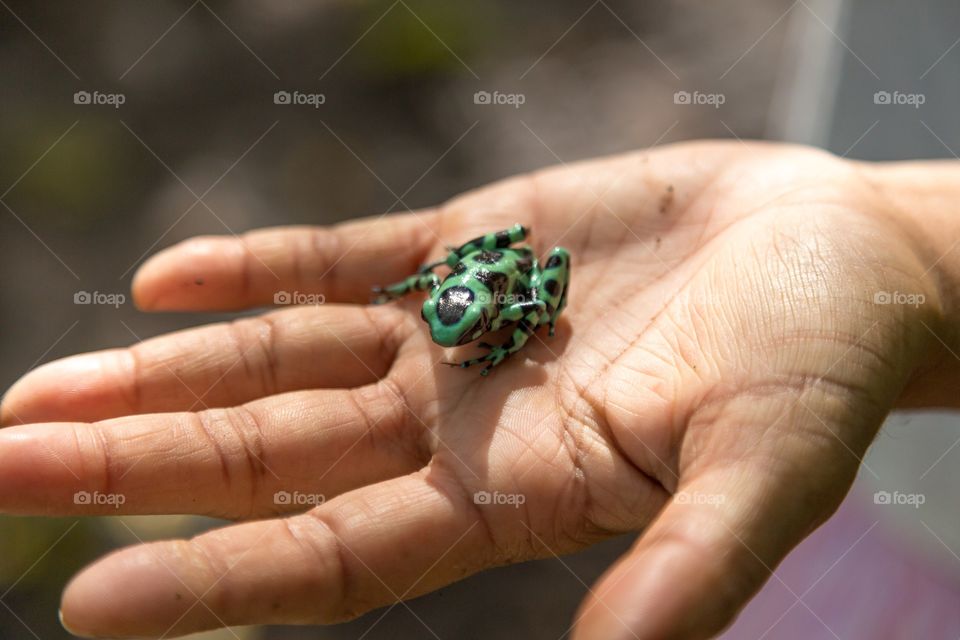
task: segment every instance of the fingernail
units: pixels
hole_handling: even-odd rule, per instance
[[[87,637],[82,635],[82,634],[71,628],[67,624],[64,619],[63,613],[62,609],[58,608],[58,618],[61,625],[66,631],[72,635],[80,637]]]

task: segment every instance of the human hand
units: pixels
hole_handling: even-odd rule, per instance
[[[320,229],[274,229],[235,238],[200,238],[168,249],[143,266],[134,281],[134,299],[146,310],[224,310],[270,305],[278,291],[323,295],[326,302],[151,339],[130,348],[67,358],[27,374],[3,399],[3,424],[33,423],[0,430],[0,511],[19,514],[194,513],[236,519],[269,518],[226,527],[194,538],[135,546],[110,555],[80,573],[64,591],[64,624],[82,636],[176,635],[225,625],[261,623],[328,623],[430,591],[484,568],[571,552],[613,535],[644,530],[636,545],[595,585],[579,612],[573,638],[705,638],[727,625],[782,558],[838,506],[883,418],[894,404],[940,402],[932,379],[944,376],[941,342],[950,305],[923,232],[884,192],[884,171],[797,146],[697,142],[551,169],[470,192],[437,209]],[[569,301],[553,340],[541,334],[484,380],[473,370],[450,370],[437,363],[471,349],[444,350],[431,342],[413,299],[381,307],[364,306],[371,285],[398,280],[451,245],[516,222],[532,227],[531,243],[540,255],[559,243],[571,250],[573,269]],[[123,506],[73,503],[77,491],[124,495]],[[921,305],[877,304],[883,291],[924,295]],[[476,503],[476,492],[506,495],[523,504]],[[313,509],[278,495],[326,497]]]

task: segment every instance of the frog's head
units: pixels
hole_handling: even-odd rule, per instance
[[[447,288],[424,302],[421,314],[429,326],[433,341],[439,345],[447,347],[465,344],[477,339],[489,329],[489,312],[485,305],[469,287],[460,284]]]

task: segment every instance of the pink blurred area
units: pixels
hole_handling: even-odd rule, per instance
[[[882,639],[943,639],[960,637],[960,557],[952,563],[948,552],[944,563],[938,563],[919,549],[904,542],[887,521],[879,519],[866,491],[858,488],[854,490],[835,515],[792,553],[782,564],[761,592],[744,610],[735,624],[721,637],[725,640],[759,639],[792,640]]]

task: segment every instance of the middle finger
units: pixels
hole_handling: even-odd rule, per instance
[[[2,425],[57,421],[95,421],[133,414],[196,410],[237,405],[267,395],[309,388],[346,388],[374,382],[386,373],[410,323],[407,315],[393,307],[363,307],[351,305],[322,305],[313,307],[298,307],[257,317],[177,332],[144,341],[126,349],[113,349],[74,356],[49,363],[27,374],[9,390],[0,409],[0,421]]]
[[[37,515],[190,513],[230,518],[241,518],[303,510],[350,489],[417,471],[430,459],[419,421],[413,417],[400,390],[387,379],[376,384],[354,389],[302,391],[272,396],[233,408],[127,417],[96,423],[54,423],[23,425],[0,430],[0,512]]]

